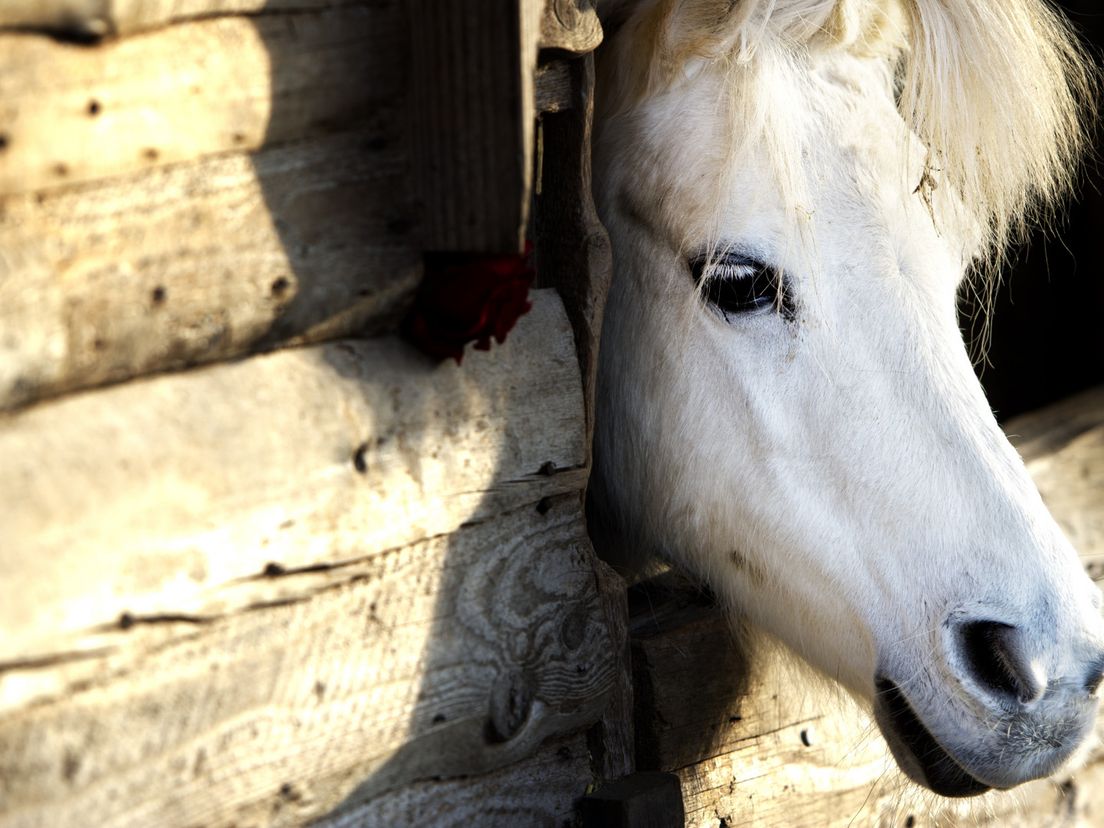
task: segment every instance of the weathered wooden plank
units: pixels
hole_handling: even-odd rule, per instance
[[[577,732],[599,716],[614,678],[608,651],[617,646],[604,622],[577,493],[536,508],[531,506],[401,549],[379,554],[367,543],[344,569],[340,583],[319,582],[317,573],[289,573],[266,580],[268,601],[249,611],[212,618],[185,635],[151,646],[138,635],[149,623],[115,630],[122,642],[100,671],[52,699],[0,716],[0,826],[26,826],[299,825],[326,814],[379,814],[382,824],[410,824],[402,815],[433,797],[433,785],[411,785],[419,780],[477,775],[513,764],[531,754],[550,736]],[[557,788],[527,805],[519,797],[539,781],[510,774],[500,777],[504,813],[561,813],[566,785],[581,793],[589,775],[576,775],[585,756],[576,740],[559,757],[574,780],[546,765]],[[493,799],[478,803],[477,792],[495,793],[479,782],[444,787],[456,792],[455,813],[495,812]],[[298,599],[287,601],[278,584],[304,580]]]
[[[425,249],[453,251],[521,252],[528,219],[533,173],[535,101],[534,78],[544,0],[503,0],[466,5],[450,0],[408,0],[412,32],[411,99],[415,181],[425,207]]]
[[[0,29],[43,30],[82,40],[92,40],[108,36],[131,33],[136,31],[190,18],[232,14],[299,11],[359,3],[365,0],[0,0]]]
[[[202,362],[221,360],[276,346],[312,342],[355,333],[378,333],[393,326],[417,286],[422,262],[411,241],[416,209],[408,196],[408,165],[391,109],[360,129],[251,154],[237,153],[126,176],[93,186],[8,197],[0,201],[0,411],[63,392]]]
[[[396,548],[545,496],[581,489],[585,478],[581,387],[568,323],[555,292],[542,290],[505,345],[488,353],[474,352],[460,368],[451,362],[435,366],[404,343],[388,338],[274,353],[242,362],[128,384],[46,403],[0,421],[0,570],[0,663],[95,646],[98,628],[114,625],[123,612],[139,618],[220,613],[256,600],[256,576],[273,567],[289,570],[342,563],[373,551]]]
[[[436,828],[530,828],[562,828],[572,824],[575,801],[583,794],[590,775],[585,738],[577,735],[548,743],[535,755],[512,766],[487,775],[459,780],[439,780],[419,782],[352,809],[336,813],[312,824],[314,828],[370,828],[374,826],[392,826],[421,825]]]
[[[403,15],[399,2],[381,2],[348,8],[257,18],[234,17],[195,21],[90,48],[61,43],[39,36],[0,34],[0,194],[25,192],[106,178],[222,152],[247,150],[325,133],[366,120],[381,106],[393,106],[404,95],[407,61]]]
[[[547,0],[541,23],[540,48],[557,49],[579,54],[590,53],[602,43],[603,33],[595,5],[591,0]]]
[[[612,272],[612,262],[609,238],[597,215],[592,196],[592,177],[590,152],[595,84],[593,55],[568,62],[558,62],[545,71],[567,74],[570,106],[560,106],[541,115],[542,156],[541,179],[536,210],[536,230],[539,243],[538,277],[542,285],[557,287],[573,325],[587,403],[587,446],[593,429],[593,404],[601,323]]]
[[[535,76],[535,106],[538,114],[559,112],[572,107],[575,102],[574,79],[570,62],[565,60],[555,60],[538,66]],[[538,151],[538,176],[541,172],[543,162]],[[540,182],[538,177],[538,194]]]
[[[1050,510],[1080,554],[1093,578],[1104,583],[1104,387],[1098,387],[1037,412],[1020,417],[1006,424],[1006,430],[1023,457],[1032,476]]]
[[[1039,410],[1022,415],[1006,423],[1004,429],[1026,463],[1030,464],[1053,455],[1067,446],[1072,440],[1104,424],[1104,385],[1087,390]]]
[[[365,0],[0,0],[0,29],[44,30],[84,39],[94,39],[112,35],[125,34],[191,18],[233,14],[258,14],[306,10],[359,3]],[[581,53],[592,51],[601,43],[602,32],[597,13],[590,0],[548,0],[541,22],[541,48],[552,48]]]
[[[615,646],[607,656],[614,678],[605,712],[589,734],[589,747],[597,781],[619,780],[635,770],[635,755],[633,725],[633,711],[634,707],[631,653],[629,645],[627,592],[625,581],[609,566],[596,558],[595,567],[599,593],[605,612],[605,622]]]

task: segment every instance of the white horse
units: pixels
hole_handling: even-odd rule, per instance
[[[981,285],[1026,222],[1068,189],[1084,136],[1078,105],[1091,96],[1090,71],[1063,20],[1039,0],[616,0],[604,10],[611,35],[600,58],[595,163],[596,199],[612,240],[615,269],[601,346],[593,501],[599,542],[620,558],[663,555],[706,580],[720,597],[867,701],[905,774],[939,794],[962,797],[1048,775],[1063,765],[1092,728],[1104,661],[1101,599],[997,424],[971,368],[956,319],[956,294],[969,270]]]

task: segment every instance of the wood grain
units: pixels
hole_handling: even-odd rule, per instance
[[[557,62],[547,71],[550,77],[555,70],[567,74],[570,106],[543,114],[541,120],[543,154],[540,192],[536,202],[536,231],[538,242],[538,275],[542,285],[555,287],[563,298],[573,326],[587,404],[587,446],[593,431],[593,403],[601,325],[612,272],[612,255],[608,236],[597,215],[592,196],[591,143],[595,81],[593,55],[567,62]]]
[[[533,753],[548,737],[578,732],[599,716],[614,678],[607,654],[614,644],[604,623],[577,494],[538,510],[530,506],[404,548],[381,553],[366,545],[337,582],[321,583],[312,572],[269,577],[268,599],[247,610],[210,619],[187,634],[151,646],[139,634],[147,625],[140,622],[114,633],[121,643],[100,672],[50,700],[0,716],[0,826],[83,826],[300,825],[330,813],[337,824],[412,824],[417,814],[486,815],[562,814],[586,784],[585,755],[577,739],[551,757],[483,781],[477,776],[513,765]],[[304,580],[296,600],[281,598],[280,582]],[[543,780],[550,780],[547,792],[526,802]],[[467,778],[441,786],[424,780]]]
[[[533,177],[535,100],[534,78],[544,0],[503,0],[465,5],[448,0],[409,0],[412,62],[410,90],[414,167],[417,190],[425,205],[425,248],[431,250],[495,252],[520,252],[524,245]]]
[[[557,493],[581,490],[585,478],[581,390],[569,326],[555,293],[542,290],[505,345],[488,353],[470,352],[461,368],[450,362],[436,366],[398,340],[349,341],[266,356],[69,397],[0,420],[0,528],[1,533],[0,662],[24,661],[98,646],[99,631],[114,626],[123,612],[139,618],[208,616],[257,601],[256,577],[271,566],[284,570],[328,566],[454,531],[461,525]]]
[[[240,356],[256,350],[389,330],[406,307],[421,275],[421,258],[414,248],[416,209],[409,197],[409,165],[390,109],[382,109],[376,119],[356,130],[250,154],[238,153],[133,174],[91,186],[0,199],[0,411],[68,391],[195,364]]]
[[[541,23],[541,33],[540,44],[541,48],[562,50],[577,54],[589,53],[598,48],[602,41],[603,33],[594,1],[590,0],[547,0]]]
[[[78,40],[95,40],[106,36],[126,34],[190,18],[243,13],[253,14],[316,9],[340,5],[350,5],[364,0],[0,0],[0,28],[47,31]]]
[[[1014,419],[1006,425],[1006,430],[1022,456],[1048,507],[1085,562],[1091,576],[1099,582],[1104,582],[1104,387],[1097,387],[1043,410]]]
[[[629,646],[627,593],[625,581],[609,566],[595,557],[595,571],[600,599],[605,613],[605,622],[613,645],[606,657],[613,674],[608,704],[600,720],[591,730],[588,741],[596,781],[616,781],[635,771],[635,755],[633,721],[634,702],[631,651]]]
[[[380,105],[393,106],[405,95],[407,58],[402,10],[396,1],[347,8],[255,18],[234,17],[199,20],[89,48],[35,36],[0,33],[0,194],[21,193],[94,181],[231,151],[250,150],[330,132],[368,120]]]
[[[132,32],[190,18],[244,13],[257,14],[294,11],[354,4],[365,0],[111,0],[0,0],[0,28],[37,29],[90,39]],[[596,49],[601,42],[602,32],[597,13],[591,0],[548,0],[541,22],[541,47],[584,53]]]
[[[548,742],[535,755],[512,766],[480,777],[452,780],[421,781],[360,806],[334,814],[312,824],[314,828],[367,828],[374,826],[430,825],[434,828],[517,828],[562,828],[572,824],[575,802],[584,793],[590,773],[586,740],[580,734]]]

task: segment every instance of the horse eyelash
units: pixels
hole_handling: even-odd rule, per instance
[[[744,279],[753,278],[757,276],[766,269],[748,264],[735,265],[722,263],[717,263],[710,268],[707,274],[707,279]]]

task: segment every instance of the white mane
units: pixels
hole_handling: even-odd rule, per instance
[[[635,30],[613,40],[611,63],[617,65],[617,77],[601,85],[606,113],[630,109],[636,101],[668,91],[701,61],[725,61],[736,75],[755,73],[760,62],[778,62],[808,49],[842,48],[864,56],[883,55],[897,88],[900,113],[928,151],[929,185],[946,185],[954,192],[976,229],[978,263],[998,263],[1009,242],[1019,240],[1026,224],[1040,219],[1071,188],[1092,112],[1094,72],[1065,19],[1039,0],[646,0],[627,25]],[[801,186],[793,156],[794,143],[777,113],[778,103],[748,92],[749,84],[734,77],[728,88],[733,96],[745,96],[732,110],[745,126],[741,134],[770,146],[780,184],[799,203]],[[625,3],[606,15],[613,28]],[[731,158],[738,158],[740,147],[730,147]]]

